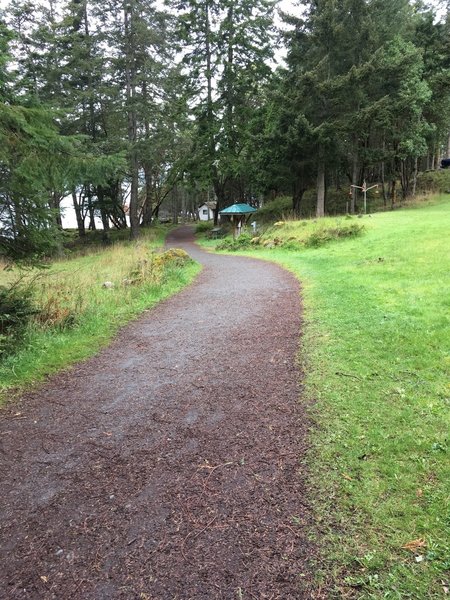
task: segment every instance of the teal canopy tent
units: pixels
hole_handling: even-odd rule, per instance
[[[234,238],[240,235],[242,226],[246,218],[257,210],[249,205],[245,203],[237,203],[227,207],[219,212],[220,215],[230,217],[231,221],[234,225]]]

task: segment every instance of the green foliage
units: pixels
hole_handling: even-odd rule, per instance
[[[425,192],[440,193],[449,193],[450,189],[450,169],[441,169],[437,171],[428,171],[420,174],[417,181],[418,190]]]
[[[9,95],[7,85],[9,78],[6,67],[10,59],[8,46],[14,34],[8,29],[0,17],[0,102],[4,102]]]
[[[243,192],[252,193],[248,166],[254,151],[254,141],[252,135],[252,126],[261,88],[271,78],[271,70],[268,63],[273,53],[272,41],[274,36],[273,17],[275,2],[271,0],[248,0],[208,2],[201,3],[195,0],[169,2],[178,12],[178,31],[184,47],[184,62],[188,65],[191,99],[195,121],[191,154],[186,166],[190,178],[196,181],[202,189],[213,185],[217,198],[219,209],[235,200],[243,201]]]
[[[286,196],[282,196],[270,201],[268,201],[255,213],[254,218],[257,222],[266,223],[271,223],[282,220],[292,215],[292,199]]]
[[[53,195],[63,196],[65,190],[71,189],[76,182],[89,177],[91,181],[98,182],[123,166],[122,158],[97,157],[85,152],[84,138],[77,136],[64,136],[59,133],[54,117],[47,108],[29,108],[17,105],[0,104],[0,169],[3,177],[0,186],[0,208],[2,216],[2,231],[0,235],[0,254],[10,260],[33,264],[61,248],[61,231],[57,224],[52,199]]]
[[[364,224],[353,219],[339,220],[329,218],[325,220],[307,220],[299,222],[294,220],[280,221],[276,223],[259,236],[253,236],[245,232],[235,239],[229,238],[224,239],[215,246],[217,250],[234,252],[251,248],[257,248],[274,249],[279,248],[297,252],[309,248],[316,248],[333,241],[360,236],[365,230]]]
[[[234,239],[227,238],[221,241],[217,246],[217,250],[236,251],[251,247],[254,238],[250,234],[243,233],[238,237]]]
[[[19,280],[8,286],[0,286],[0,359],[17,350],[23,341],[29,324],[38,312],[35,305],[32,295],[32,287],[21,285]]]
[[[215,225],[211,222],[207,221],[199,221],[196,225],[196,230],[195,228],[196,233],[203,233],[211,231]]]
[[[345,213],[349,197],[336,191],[349,176],[354,185],[361,186],[364,180],[375,183],[383,179],[394,187],[400,181],[403,200],[411,194],[416,159],[426,154],[432,132],[439,126],[441,139],[448,133],[446,104],[449,100],[447,67],[441,63],[445,55],[442,25],[434,25],[432,12],[423,8],[414,13],[406,0],[373,2],[346,0],[339,2],[326,0],[322,2],[308,2],[302,18],[290,18],[290,24],[294,26],[289,35],[288,67],[276,80],[258,129],[265,130],[267,143],[260,155],[261,167],[268,176],[266,190],[274,189],[292,193],[293,205],[298,215],[311,216],[319,209],[317,191],[313,190],[319,170],[325,165],[327,184],[325,214]],[[349,205],[351,213],[358,212],[356,190]],[[413,40],[416,28],[421,29],[421,48]],[[433,45],[429,55],[425,39],[426,35]],[[434,79],[429,76],[434,67]]]
[[[331,241],[343,238],[350,238],[360,236],[364,230],[364,225],[357,223],[353,223],[346,225],[342,225],[332,228],[322,228],[312,233],[305,239],[304,243],[306,247],[317,248]]]

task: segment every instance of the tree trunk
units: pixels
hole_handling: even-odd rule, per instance
[[[92,191],[90,186],[86,186],[87,207],[88,205],[89,222],[88,229],[91,231],[96,231],[95,214],[94,208],[92,202]]]
[[[151,170],[149,164],[145,162],[144,166],[145,186],[145,197],[142,216],[142,224],[145,226],[150,226],[152,222],[152,212],[153,208],[152,203],[152,195],[153,195]]]
[[[381,177],[382,185],[383,201],[384,209],[388,208],[387,207],[387,201],[388,201],[387,197],[385,179],[385,140],[383,137],[383,142],[382,146],[383,150],[383,159],[381,165]]]
[[[109,241],[109,231],[110,227],[108,215],[106,210],[104,206],[104,191],[101,186],[98,186],[97,191],[97,196],[100,208],[100,211],[103,229],[102,232],[102,238],[103,242],[108,243]]]
[[[355,147],[353,156],[352,167],[352,185],[354,186],[359,185],[359,166],[358,155]],[[355,214],[356,207],[357,193],[357,188],[353,187],[351,188],[352,194],[351,192],[350,213]]]
[[[178,192],[177,188],[174,188],[172,192],[172,223],[174,224],[178,224]]]
[[[187,202],[186,191],[184,187],[182,187],[181,189],[180,187],[181,199],[181,205],[182,221],[184,224],[187,220]]]
[[[76,217],[79,237],[85,237],[86,233],[85,224],[80,205],[77,198],[76,190],[72,190],[72,197],[73,205]]]
[[[325,217],[325,165],[324,161],[320,161],[318,166],[317,183],[317,196],[316,217]]]
[[[130,148],[129,152],[131,181],[129,212],[130,217],[131,235],[131,239],[137,239],[139,236],[139,200],[138,196],[139,174],[139,164],[136,147],[137,135],[137,124],[135,102],[135,57],[134,34],[134,0],[129,0],[126,4],[124,10],[124,23],[126,42],[126,65],[125,69],[126,89],[128,131],[127,131]]]
[[[214,188],[217,200],[216,208],[214,211],[214,225],[217,226],[219,218],[219,213],[225,206],[226,201],[225,186],[224,182],[223,182],[218,179],[214,181]]]
[[[387,204],[387,197],[385,179],[385,165],[384,160],[381,165],[381,177],[382,185],[383,201],[383,205],[386,210]]]
[[[138,179],[139,173],[139,165],[136,150],[132,149],[130,158],[131,176],[130,203],[129,208],[131,235],[131,239],[137,239],[139,236],[139,206],[138,189],[139,183]]]
[[[306,187],[304,186],[303,179],[296,181],[294,185],[292,202],[292,206],[293,212],[295,216],[300,216],[301,201],[306,190]]]
[[[436,169],[439,169],[441,164],[442,156],[441,146],[442,145],[438,144],[436,150]]]
[[[146,226],[150,226],[152,222],[152,214],[153,208],[152,204],[153,196],[153,187],[152,185],[153,181],[150,161],[146,158],[143,163],[144,176],[145,180],[145,196],[142,211],[142,225]],[[151,133],[148,115],[144,115],[144,121],[145,141],[148,153],[148,146],[150,146],[150,141]],[[145,79],[142,83],[142,91],[144,106],[149,107],[149,97],[147,83]]]
[[[396,199],[396,179],[393,179],[391,183],[391,207],[392,211],[395,207]]]
[[[416,195],[417,186],[418,166],[418,157],[415,157],[414,164],[413,180],[412,195],[414,198]]]
[[[223,186],[220,185],[220,178],[218,166],[216,160],[216,150],[214,134],[214,123],[213,100],[212,92],[213,84],[212,58],[211,39],[211,31],[210,14],[211,0],[206,0],[205,5],[205,41],[206,63],[207,102],[208,147],[210,166],[213,186],[216,193],[217,201],[216,209],[214,212],[214,226],[218,225],[219,212],[224,206],[224,193]]]
[[[405,200],[409,194],[410,180],[409,159],[402,159],[400,162],[400,180],[402,191],[402,199]]]
[[[49,199],[49,205],[53,212],[54,210],[54,219],[56,224],[59,229],[62,229],[62,219],[61,215],[60,204],[62,199],[60,194],[56,191],[51,191]]]

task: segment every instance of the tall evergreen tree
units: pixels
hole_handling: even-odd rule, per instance
[[[296,146],[300,155],[313,155],[316,169],[317,215],[322,216],[325,211],[325,183],[332,175],[326,165],[342,165],[350,183],[359,187],[374,166],[381,161],[388,162],[395,177],[404,174],[407,163],[422,151],[426,126],[422,111],[429,97],[428,87],[422,81],[423,65],[420,53],[407,39],[413,26],[411,8],[406,0],[368,2],[367,0],[318,0],[309,3],[309,9],[304,18],[297,20],[291,38],[284,92],[290,100],[292,121],[300,115],[304,115],[310,134]],[[355,212],[356,190],[354,186],[350,211]],[[401,23],[399,27],[392,27],[392,21]],[[400,122],[399,131],[393,131]]]
[[[183,58],[189,70],[194,98],[197,130],[194,140],[194,158],[190,166],[193,177],[204,182],[205,186],[212,185],[218,201],[218,211],[228,202],[242,198],[248,191],[245,184],[247,138],[249,134],[250,117],[255,106],[254,100],[261,83],[268,78],[270,71],[267,63],[272,55],[273,12],[275,2],[266,0],[232,2],[228,0],[217,2],[188,0],[171,4],[179,10],[179,29],[181,37],[188,50]]]

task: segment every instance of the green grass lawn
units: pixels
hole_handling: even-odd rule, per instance
[[[75,362],[89,357],[110,341],[119,328],[158,302],[175,293],[192,281],[202,267],[190,260],[182,264],[170,261],[161,266],[152,251],[163,245],[167,228],[153,228],[144,234],[139,242],[120,242],[106,248],[93,248],[85,255],[56,261],[47,269],[42,272],[35,271],[28,273],[22,286],[31,285],[33,301],[39,310],[28,326],[24,341],[15,352],[3,357],[0,363],[0,404],[12,396],[12,392],[41,380],[50,374]],[[8,285],[19,275],[13,271],[0,271],[0,285]],[[102,287],[104,282],[112,282],[113,288]]]
[[[450,301],[450,200],[447,195],[433,204],[357,219],[366,226],[361,237],[333,241],[320,247],[289,250],[281,248],[246,250],[247,254],[281,263],[301,279],[305,312],[301,356],[308,398],[314,401],[313,415],[316,422],[309,459],[317,526],[315,533],[325,558],[321,575],[332,598],[443,598],[450,583]],[[290,222],[276,227],[279,239],[300,238],[315,228],[333,225],[336,218],[321,222]]]

